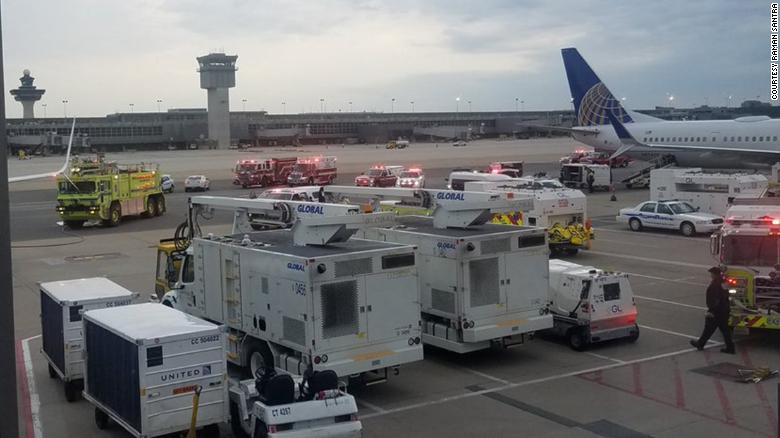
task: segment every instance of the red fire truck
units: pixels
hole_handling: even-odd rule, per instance
[[[242,187],[258,186],[263,187],[286,183],[288,177],[297,161],[297,157],[287,157],[285,158],[273,158],[261,160],[241,160],[237,161],[235,178]]]
[[[313,157],[299,157],[292,171],[287,178],[287,184],[290,186],[332,184],[335,180],[337,176],[336,161],[336,157],[332,156],[317,156]]]

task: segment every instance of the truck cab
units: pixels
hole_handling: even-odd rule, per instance
[[[403,166],[374,166],[365,173],[360,175],[355,178],[355,185],[358,186],[383,187],[394,187],[403,168]]]

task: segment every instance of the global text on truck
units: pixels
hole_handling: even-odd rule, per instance
[[[86,221],[98,221],[107,226],[116,226],[124,216],[141,215],[148,217],[160,216],[166,211],[165,200],[161,187],[161,177],[157,165],[146,163],[120,165],[114,162],[106,162],[101,156],[93,160],[77,160],[72,163],[68,176],[64,174],[57,177],[57,186],[58,190],[56,211],[68,228],[80,228]]]
[[[756,329],[780,329],[780,272],[776,269],[780,263],[780,207],[778,198],[764,198],[752,200],[744,200],[745,204],[736,204],[728,210],[726,220],[722,228],[711,236],[711,251],[724,270],[725,281],[730,297],[731,306],[730,325],[737,328]]]

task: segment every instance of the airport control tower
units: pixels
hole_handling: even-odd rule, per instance
[[[197,58],[199,64],[200,82],[200,87],[207,90],[208,108],[208,133],[209,139],[216,143],[218,149],[228,149],[231,141],[229,107],[229,88],[235,87],[235,77],[237,56],[223,53],[211,53]]]
[[[34,105],[36,101],[40,100],[45,91],[44,89],[38,89],[33,85],[34,79],[31,75],[29,70],[25,68],[23,75],[20,79],[21,85],[18,89],[10,90],[11,95],[13,95],[16,101],[21,102],[23,107],[23,119],[34,119]]]

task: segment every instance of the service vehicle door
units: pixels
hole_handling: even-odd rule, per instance
[[[223,301],[221,252],[219,247],[201,245],[199,248],[201,252],[199,256],[196,252],[195,257],[201,257],[202,262],[196,264],[199,271],[196,275],[200,276],[202,280],[201,285],[203,289],[201,293],[205,301],[205,317],[213,321],[224,322]]]
[[[368,343],[367,328],[366,281],[364,277],[360,276],[353,277],[347,276],[345,279],[315,283],[313,300],[314,306],[314,314],[312,318],[314,325],[315,340],[318,346],[318,350],[327,350],[362,345]]]
[[[509,311],[517,311],[542,308],[548,299],[549,277],[549,262],[547,257],[540,257],[536,249],[532,252],[518,252],[507,254],[505,258],[505,269],[506,275],[505,284],[507,291],[507,307]]]
[[[656,216],[657,226],[663,228],[677,228],[674,214],[670,207],[666,204],[658,203],[656,210]]]
[[[506,282],[507,276],[504,255],[485,256],[464,261],[465,312],[467,319],[477,319],[490,317],[501,314],[506,313]]]
[[[437,256],[421,256],[419,273],[420,277],[420,292],[422,299],[422,307],[426,312],[446,318],[457,319],[461,309],[465,310],[464,303],[460,302],[458,291],[458,285],[463,283],[459,275],[463,273],[458,268],[459,261],[453,259]],[[439,242],[436,249],[443,253],[449,251],[456,252],[456,243],[446,242]]]
[[[591,327],[592,331],[611,329],[622,326],[629,325],[628,319],[629,313],[633,313],[633,298],[631,294],[627,279],[621,278],[610,278],[609,281],[593,281],[590,293],[591,315],[590,313]]]
[[[414,321],[415,327],[420,318],[419,297],[418,293],[417,276],[411,275],[398,278],[397,273],[379,273],[371,275],[366,278],[366,283],[371,285],[366,291],[366,303],[365,310],[368,332],[368,341],[373,342],[405,336],[409,336],[411,330],[410,321]]]

